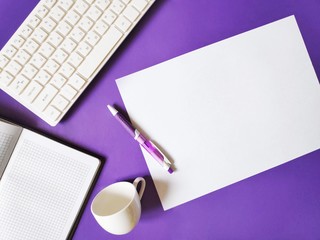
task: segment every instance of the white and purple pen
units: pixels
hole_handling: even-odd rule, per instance
[[[149,140],[145,137],[126,120],[116,109],[109,105],[107,105],[108,108],[112,114],[121,124],[134,139],[139,142],[139,143],[156,161],[167,171],[171,174],[173,173],[173,169],[171,167],[171,163],[159,149]]]

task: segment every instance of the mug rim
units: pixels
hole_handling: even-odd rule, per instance
[[[137,194],[137,191],[133,184],[129,182],[125,181],[119,181],[121,182],[116,182],[107,186],[98,192],[92,201],[91,206],[91,211],[95,216],[102,217],[110,217],[116,214],[118,214],[124,211],[124,210],[128,208],[128,207],[133,201],[135,197],[135,194]],[[102,215],[98,214],[93,211],[93,206],[95,201],[98,196],[99,198],[100,193],[101,193],[107,189],[110,188],[115,185],[119,185],[117,184],[124,184],[130,186],[131,190],[133,188],[136,193],[133,195],[128,203],[118,211],[115,212],[111,214]]]

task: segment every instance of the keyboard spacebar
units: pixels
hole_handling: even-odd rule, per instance
[[[91,76],[103,61],[108,55],[108,54],[114,47],[121,38],[123,34],[118,30],[113,27],[108,30],[108,31],[102,38],[98,44],[96,45],[92,51],[85,59],[81,64],[78,69],[78,73],[87,79]]]

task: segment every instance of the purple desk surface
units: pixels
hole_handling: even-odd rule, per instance
[[[162,208],[153,183],[139,147],[113,118],[106,108],[106,104],[115,104],[125,110],[123,102],[115,83],[115,79],[145,68],[198,48],[227,38],[288,16],[294,14],[299,25],[318,77],[320,76],[320,0],[270,0],[266,1],[246,0],[158,0],[98,75],[60,124],[53,128],[38,118],[0,90],[0,116],[4,117],[33,129],[52,135],[101,156],[106,160],[104,166],[77,226],[73,239],[167,239],[320,239],[320,150],[314,152],[290,162],[165,212]],[[114,236],[104,231],[98,226],[90,212],[90,204],[94,196],[104,187],[117,181],[133,179],[138,176],[145,176],[147,180],[147,188],[142,201],[143,210],[140,222],[132,232],[123,236]],[[0,0],[0,47],[1,49],[38,1]]]

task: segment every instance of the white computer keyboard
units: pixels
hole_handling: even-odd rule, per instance
[[[41,0],[10,39],[0,52],[0,88],[51,125],[55,126],[61,119],[122,42],[155,0]]]

